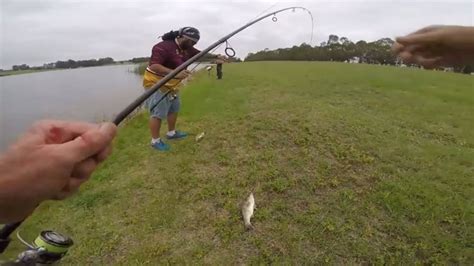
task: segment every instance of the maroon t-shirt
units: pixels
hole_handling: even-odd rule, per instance
[[[160,64],[167,68],[174,69],[176,68],[184,62],[195,55],[200,52],[200,51],[193,47],[184,51],[181,50],[173,39],[168,41],[162,41],[155,45],[152,49],[152,54],[150,58],[149,65]]]

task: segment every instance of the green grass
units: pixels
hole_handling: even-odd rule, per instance
[[[133,70],[134,73],[141,75],[143,75],[148,65],[148,63],[144,62],[146,63],[141,63],[137,65],[136,66]]]
[[[182,110],[178,128],[196,134],[205,131],[207,136],[199,143],[194,142],[194,134],[185,140],[173,143],[170,153],[159,153],[150,148],[146,114],[140,114],[120,129],[113,154],[76,196],[66,201],[43,204],[22,228],[25,236],[32,238],[42,229],[55,229],[74,237],[75,243],[63,264],[206,264],[217,265],[240,264],[356,264],[363,263],[386,264],[474,264],[474,178],[474,102],[473,77],[459,74],[366,65],[298,62],[260,62],[225,65],[223,81],[202,72],[182,90]],[[254,192],[257,208],[253,221],[256,231],[245,233],[239,206],[250,191]],[[10,256],[19,252],[20,246],[16,241],[9,251]]]

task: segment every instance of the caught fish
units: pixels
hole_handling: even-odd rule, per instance
[[[255,202],[254,198],[253,193],[250,193],[250,194],[242,206],[242,214],[244,222],[245,227],[247,230],[251,230],[254,228],[250,221],[250,220],[253,215],[253,214],[255,207]]]
[[[198,134],[195,139],[196,141],[197,142],[198,142],[203,139],[203,138],[205,134],[203,131],[202,133]]]

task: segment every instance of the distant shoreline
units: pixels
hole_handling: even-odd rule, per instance
[[[114,65],[133,65],[138,64],[140,63],[127,62],[123,62],[125,63],[106,64],[108,65],[94,66],[81,67],[73,68],[62,68],[42,69],[37,69],[17,70],[8,70],[0,71],[0,77],[25,74],[41,72],[52,71],[64,70],[73,69],[87,68],[94,67],[113,66]]]
[[[30,69],[26,70],[8,70],[0,72],[0,77],[16,75],[26,74],[30,73],[43,72],[57,70],[61,70],[59,69],[39,69],[35,70],[33,69]]]

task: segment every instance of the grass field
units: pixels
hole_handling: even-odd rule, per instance
[[[138,115],[121,129],[115,143],[115,151],[77,196],[63,202],[52,202],[42,205],[22,228],[24,236],[32,238],[42,229],[55,229],[70,235],[76,242],[63,264],[154,264],[158,263],[227,265],[232,264],[352,264],[363,263],[412,264],[417,263],[474,264],[474,93],[472,76],[414,69],[332,63],[286,62],[225,64],[223,81],[202,72],[182,90],[182,110],[178,128],[194,134],[186,140],[171,143],[172,150],[165,154],[150,149],[146,114]],[[257,206],[253,221],[256,231],[245,232],[239,206],[251,190],[254,194]],[[206,131],[206,137],[199,143],[194,142],[194,135]],[[17,254],[21,247],[16,241],[8,255]]]

